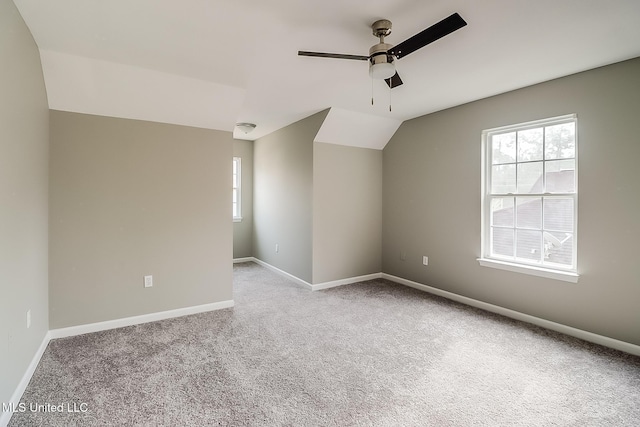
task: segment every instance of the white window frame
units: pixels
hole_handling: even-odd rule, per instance
[[[578,130],[576,113],[562,116],[485,130],[482,133],[482,182],[481,189],[482,193],[481,212],[481,256],[477,261],[483,266],[570,282],[577,283],[579,277],[577,268],[578,214]],[[539,193],[533,194],[517,193],[491,194],[492,152],[491,139],[493,135],[560,124],[575,122],[575,191],[571,193]],[[573,213],[572,266],[544,265],[535,261],[529,261],[522,259],[512,259],[491,254],[491,211],[491,202],[493,198],[508,197],[515,197],[520,195],[527,197],[541,197],[542,201],[555,197],[564,197],[573,198]],[[545,165],[546,159],[543,159],[543,169]],[[544,169],[541,176],[545,176]]]
[[[241,170],[241,158],[234,156],[232,160],[232,213],[234,222],[238,222],[242,221],[241,198],[241,175],[242,177]],[[236,198],[236,202],[233,201],[233,193],[237,194]],[[234,165],[236,173],[233,173]]]

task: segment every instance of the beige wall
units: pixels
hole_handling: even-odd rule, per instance
[[[552,321],[635,344],[640,346],[640,263],[636,254],[640,236],[640,190],[640,169],[637,164],[640,157],[640,58],[548,82],[411,120],[404,123],[384,150],[383,223],[383,272],[398,276]],[[480,237],[481,133],[484,129],[561,115],[577,112],[579,145],[578,260],[579,282],[574,284],[482,267],[476,261],[480,254]],[[421,266],[422,255],[429,255],[429,267]],[[399,259],[402,251],[406,252],[406,260]]]
[[[232,248],[231,179],[232,133],[148,122],[52,111],[50,119],[50,323],[52,329],[126,317],[228,300],[232,300]],[[143,275],[153,275],[153,288],[143,288]]]
[[[13,3],[8,0],[0,0],[0,231],[0,402],[8,403],[49,328],[48,319],[48,262],[47,257],[48,235],[48,105],[38,50],[36,44]],[[26,313],[31,310],[31,327],[27,330]]]
[[[254,215],[253,256],[309,283],[316,284],[381,272],[381,228],[382,151],[312,142],[327,115],[327,110],[311,116],[255,141],[254,146]],[[280,249],[276,253],[276,243]]]
[[[259,139],[254,142],[254,215],[253,248],[255,257],[310,283],[312,279],[312,204],[313,182],[313,140],[327,114],[328,110],[313,115]],[[280,251],[274,251],[277,243]]]
[[[234,222],[233,227],[233,259],[249,257],[253,256],[252,242],[253,224],[253,141],[237,140],[233,140],[233,156],[241,158],[241,209],[243,218],[241,222]]]
[[[320,283],[381,272],[382,191],[382,151],[321,143],[315,143],[313,151],[313,284]]]

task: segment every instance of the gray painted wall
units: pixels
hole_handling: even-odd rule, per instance
[[[383,169],[383,272],[395,275],[469,297],[584,330],[640,345],[640,263],[636,254],[640,237],[640,201],[638,160],[640,156],[640,58],[548,82],[411,120],[404,123],[384,150]],[[561,115],[577,112],[579,147],[578,259],[579,283],[573,284],[478,266],[476,259],[480,254],[481,133],[483,129]],[[420,263],[423,255],[429,256],[430,264],[426,268]],[[401,260],[401,251],[406,251],[406,260]]]
[[[52,111],[50,121],[50,324],[53,329],[211,303],[232,299],[232,257],[231,164],[233,139],[231,133],[149,122]],[[143,275],[153,275],[153,288],[143,288]]]
[[[241,222],[234,222],[233,227],[233,259],[239,258],[252,257],[253,253],[252,245],[253,241],[253,149],[253,141],[237,140],[233,140],[233,157],[241,157],[241,209],[243,218]]]
[[[255,257],[310,283],[312,279],[312,232],[313,156],[313,140],[327,114],[328,110],[313,115],[259,139],[254,142],[254,216],[253,249]],[[274,251],[277,243],[279,247],[279,252]]]
[[[49,329],[48,316],[48,148],[48,104],[38,49],[29,31],[11,0],[0,0],[0,115],[0,402],[8,402]],[[26,328],[26,312],[31,309],[31,328]]]
[[[382,193],[382,151],[321,143],[315,143],[313,153],[313,283],[320,283],[381,272]]]
[[[382,189],[382,151],[312,142],[329,110],[311,116],[255,141],[254,146],[254,215],[253,256],[309,283],[314,284],[381,272]]]

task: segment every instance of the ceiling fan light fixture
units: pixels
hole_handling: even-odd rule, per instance
[[[389,55],[388,52],[393,46],[389,44],[381,42],[371,47],[369,51],[370,55],[369,60],[370,64],[369,71],[371,78],[376,79],[387,79],[391,77],[395,74],[395,63],[393,55]],[[382,41],[384,36],[380,35]]]
[[[236,123],[236,128],[237,128],[245,134],[247,134],[251,132],[256,128],[256,124],[243,122],[244,123]]]
[[[371,64],[369,69],[369,73],[372,79],[387,79],[393,77],[396,71],[394,63],[383,62],[379,63]]]

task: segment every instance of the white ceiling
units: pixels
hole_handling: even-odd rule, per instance
[[[50,108],[54,109],[154,121],[232,131],[236,122],[256,122],[257,130],[246,136],[235,130],[235,137],[256,139],[318,111],[333,108],[316,139],[326,142],[381,149],[402,121],[453,106],[580,71],[640,56],[640,0],[344,0],[339,2],[287,0],[14,0],[40,48]],[[466,27],[398,61],[398,70],[405,84],[390,91],[383,81],[370,81],[366,62],[296,56],[298,50],[304,50],[367,55],[369,47],[378,42],[368,26],[377,19],[385,18],[393,21],[393,31],[386,42],[397,44],[456,11],[469,23]]]

